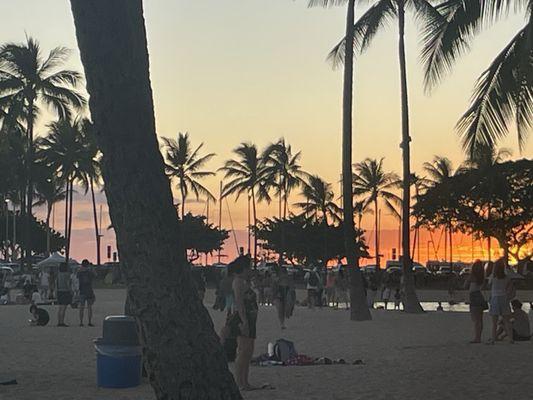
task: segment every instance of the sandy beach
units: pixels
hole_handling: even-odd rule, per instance
[[[481,399],[485,400],[510,398],[524,400],[531,398],[533,383],[529,375],[533,342],[514,344],[498,343],[494,346],[467,344],[471,334],[470,316],[464,312],[429,312],[423,315],[407,315],[400,312],[378,310],[373,312],[374,321],[361,323],[351,322],[346,311],[329,309],[313,310],[297,307],[286,331],[280,331],[273,307],[260,307],[256,354],[266,352],[267,343],[282,337],[294,341],[298,352],[314,357],[342,358],[350,363],[358,359],[363,360],[363,365],[342,365],[295,367],[253,367],[251,371],[251,383],[259,384],[268,382],[277,389],[245,393],[245,399],[345,400],[358,399],[386,400],[421,399]],[[155,398],[147,381],[137,388],[124,390],[100,389],[96,387],[95,353],[92,340],[101,335],[103,316],[122,313],[125,290],[97,290],[96,319],[97,327],[77,327],[77,310],[68,309],[67,320],[71,328],[56,328],[56,309],[47,307],[51,313],[51,325],[44,327],[27,326],[28,306],[0,306],[0,378],[17,378],[18,386],[0,386],[0,400],[43,400],[84,399],[142,400]],[[223,313],[211,312],[218,330],[223,322]],[[423,301],[436,300],[436,293],[420,292]],[[205,303],[211,309],[213,295],[209,292]],[[519,297],[524,301],[533,296],[529,293],[519,293]],[[488,315],[484,315],[486,325],[484,337],[488,338]]]

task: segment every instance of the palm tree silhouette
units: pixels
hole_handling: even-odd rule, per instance
[[[82,120],[78,119],[71,121],[62,119],[48,125],[49,131],[47,136],[39,139],[37,156],[40,161],[56,173],[58,178],[62,181],[65,186],[66,197],[65,206],[65,227],[66,249],[66,259],[69,260],[73,214],[73,204],[74,182],[79,181],[84,182],[86,177],[85,172],[82,168],[86,150],[83,141],[83,136],[82,132],[83,128]]]
[[[423,168],[429,176],[426,179],[426,185],[431,186],[438,185],[446,185],[450,180],[458,171],[455,171],[452,163],[447,157],[435,156],[432,162],[426,162],[423,164]],[[449,252],[450,258],[450,266],[453,267],[453,232],[452,221],[448,220],[447,226],[445,228],[445,234],[448,238],[450,250]]]
[[[474,37],[482,28],[490,26],[496,20],[507,15],[511,7],[515,7],[515,11],[524,12],[527,22],[501,51],[477,80],[469,108],[462,116],[456,126],[461,137],[464,148],[471,156],[479,144],[494,148],[499,140],[508,134],[513,123],[517,129],[519,149],[523,150],[528,134],[532,127],[533,119],[533,50],[531,43],[533,33],[533,7],[531,1],[518,1],[514,2],[487,0],[448,0],[438,5],[437,9],[443,15],[428,21],[424,31],[422,56],[425,66],[425,86],[428,91],[432,90],[452,68],[457,59],[468,50]]]
[[[47,238],[46,247],[48,257],[50,254],[50,235],[51,231],[50,222],[53,206],[66,198],[66,193],[64,185],[55,175],[53,171],[46,165],[42,163],[38,163],[35,167],[35,189],[37,200],[34,204],[34,206],[39,206],[44,205],[46,208],[46,217],[45,221],[47,230]]]
[[[442,16],[437,11],[427,0],[378,0],[370,9],[361,16],[354,26],[354,34],[353,41],[346,37],[331,51],[330,58],[334,64],[339,64],[344,60],[347,52],[353,50],[352,46],[361,53],[368,48],[372,40],[379,31],[383,27],[393,18],[397,17],[399,34],[398,49],[399,60],[402,132],[402,140],[400,146],[402,150],[403,165],[402,178],[402,240],[403,265],[406,312],[422,312],[414,287],[414,279],[412,275],[412,261],[410,257],[410,178],[411,174],[410,167],[410,143],[409,110],[405,43],[405,13],[407,8],[412,9],[419,20],[436,20]]]
[[[47,57],[43,58],[39,44],[35,39],[28,37],[23,44],[7,43],[0,47],[0,108],[5,109],[17,104],[21,107],[25,125],[26,137],[28,142],[26,158],[27,180],[25,202],[22,207],[22,212],[27,213],[29,217],[25,223],[27,231],[32,213],[33,197],[32,168],[34,157],[34,127],[36,119],[40,111],[39,104],[43,103],[53,109],[60,119],[70,119],[72,109],[80,110],[85,106],[86,102],[83,96],[74,89],[81,80],[81,74],[75,71],[65,69],[57,70],[66,60],[69,54],[69,50],[63,47],[57,47],[51,50]],[[28,242],[26,248],[31,249],[31,243]]]
[[[96,206],[95,187],[100,186],[101,167],[100,164],[101,154],[97,145],[93,125],[91,121],[84,118],[81,122],[81,136],[80,138],[83,149],[79,163],[80,172],[82,179],[79,180],[85,194],[91,191],[91,198],[93,214],[93,220],[95,232],[96,255],[97,265],[101,265],[101,238]]]
[[[354,214],[352,201],[353,197],[352,186],[352,142],[353,84],[353,60],[354,52],[352,46],[348,46],[342,54],[344,67],[343,76],[342,135],[342,185],[344,242],[348,266],[351,270],[350,282],[351,286],[350,292],[351,302],[351,319],[360,321],[372,319],[367,303],[363,282],[363,278],[360,270],[358,256],[356,252],[356,233],[354,223]],[[354,41],[356,32],[354,27],[355,17],[355,0],[310,0],[309,6],[320,6],[325,7],[339,5],[347,5],[345,32],[345,38],[350,44]]]
[[[384,171],[383,166],[383,157],[380,160],[367,158],[363,161],[354,165],[353,184],[352,182],[354,196],[363,198],[362,209],[367,209],[372,203],[374,210],[374,241],[376,264],[377,270],[380,270],[379,237],[379,200],[381,199],[385,207],[394,215],[399,215],[394,205],[401,201],[399,197],[390,190],[398,188],[399,177],[396,174]]]
[[[175,139],[163,138],[164,144],[166,151],[166,167],[167,175],[173,179],[177,179],[181,197],[181,219],[185,214],[185,203],[188,195],[191,191],[195,194],[197,201],[202,194],[211,200],[215,201],[214,197],[207,188],[200,183],[199,180],[206,177],[215,175],[214,172],[201,170],[209,160],[215,156],[214,152],[200,157],[199,153],[204,144],[202,143],[193,150],[188,133],[179,133],[176,141]]]
[[[299,163],[301,156],[301,151],[293,155],[291,145],[287,145],[283,137],[275,143],[270,144],[264,151],[261,157],[265,166],[265,174],[270,181],[274,182],[275,193],[279,198],[279,218],[286,219],[288,211],[288,198],[291,192],[302,184],[304,178],[307,174],[302,171]]]
[[[302,216],[309,220],[314,220],[322,225],[324,237],[323,238],[324,252],[323,263],[324,270],[327,266],[327,255],[328,251],[327,232],[329,225],[329,221],[336,223],[341,222],[342,209],[334,203],[334,194],[330,184],[321,179],[319,176],[311,175],[303,185],[301,195],[306,201],[294,204],[302,210]]]
[[[242,143],[237,147],[233,151],[237,159],[226,160],[224,166],[219,169],[225,173],[225,181],[222,192],[222,198],[234,194],[238,199],[242,194],[246,194],[251,199],[253,220],[254,236],[254,251],[253,258],[255,267],[257,260],[257,236],[255,233],[257,226],[257,213],[256,206],[258,201],[267,200],[265,201],[270,202],[269,188],[275,183],[271,181],[271,176],[267,175],[264,163],[258,152],[257,148],[254,144],[248,143]]]
[[[316,175],[311,175],[303,183],[301,195],[306,201],[294,203],[294,204],[302,210],[302,215],[317,222],[329,225],[329,220],[333,223],[338,223],[342,221],[342,209],[334,203],[334,194],[331,185],[318,176]]]

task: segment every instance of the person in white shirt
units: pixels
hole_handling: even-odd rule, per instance
[[[39,292],[35,289],[32,294],[31,300],[32,304],[39,304],[43,303],[42,297],[41,296]]]
[[[499,318],[501,317],[505,328],[506,334],[511,344],[513,341],[511,319],[511,309],[509,303],[510,301],[509,294],[512,289],[512,281],[505,272],[505,261],[502,257],[494,263],[493,271],[490,278],[491,292],[491,297],[489,305],[489,313],[492,318],[492,337],[488,344],[494,344],[498,338],[497,331]]]
[[[49,273],[45,271],[42,271],[40,275],[40,291],[41,297],[44,301],[48,300],[49,285]]]

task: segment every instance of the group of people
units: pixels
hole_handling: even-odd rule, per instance
[[[484,311],[488,309],[491,317],[491,337],[487,344],[493,344],[497,341],[507,338],[509,342],[530,340],[531,334],[528,315],[522,309],[522,304],[516,297],[516,292],[512,281],[506,272],[506,261],[502,258],[493,263],[489,262],[485,265],[479,260],[475,261],[472,266],[470,276],[466,283],[468,287],[470,312],[474,327],[474,339],[469,343],[481,343],[482,339]],[[490,297],[487,302],[482,291],[487,283],[490,288]]]
[[[92,307],[95,301],[95,296],[93,288],[93,283],[95,276],[94,272],[89,261],[84,259],[78,271],[71,272],[69,265],[65,263],[60,264],[57,273],[42,272],[40,279],[41,284],[40,291],[35,290],[32,296],[32,303],[30,310],[32,317],[29,324],[40,326],[46,325],[50,319],[48,313],[45,309],[37,307],[40,303],[47,302],[51,299],[55,299],[58,306],[58,327],[68,327],[65,321],[68,305],[79,308],[79,325],[84,326],[85,307],[87,310],[87,325],[93,327],[93,312]],[[55,277],[53,284],[50,284],[50,277]],[[43,281],[48,284],[43,286]]]

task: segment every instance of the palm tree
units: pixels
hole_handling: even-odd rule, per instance
[[[254,251],[253,258],[255,267],[257,259],[257,236],[255,233],[257,226],[257,216],[256,205],[258,201],[266,200],[269,203],[271,199],[268,190],[272,185],[271,177],[267,175],[264,163],[258,153],[257,147],[253,144],[249,143],[242,143],[232,152],[236,155],[236,159],[231,159],[226,161],[224,166],[219,170],[224,171],[226,181],[222,190],[222,198],[236,193],[237,200],[242,194],[246,194],[251,199],[254,231]]]
[[[343,210],[334,203],[334,194],[331,187],[331,184],[327,183],[318,176],[314,175],[308,177],[307,182],[304,182],[301,194],[305,201],[294,204],[302,210],[302,216],[309,220],[314,220],[323,226],[324,240],[324,251],[323,264],[324,270],[327,266],[327,255],[328,251],[327,236],[327,231],[329,226],[329,222],[338,223],[342,221],[341,216]]]
[[[475,35],[483,28],[489,26],[498,18],[505,17],[512,6],[518,12],[524,12],[527,22],[501,51],[477,80],[470,106],[460,119],[457,126],[465,150],[471,155],[479,144],[494,148],[499,140],[508,134],[513,123],[517,128],[519,149],[523,150],[528,134],[532,127],[533,115],[533,48],[531,44],[533,28],[533,7],[531,1],[461,0],[447,0],[436,7],[443,17],[428,21],[424,34],[423,57],[425,65],[425,84],[428,91],[438,84],[460,56],[468,50]]]
[[[329,225],[329,221],[336,223],[341,222],[342,209],[334,203],[334,194],[331,185],[323,180],[318,175],[311,175],[303,184],[301,195],[305,200],[304,202],[299,202],[294,204],[302,210],[302,214],[305,218]]]
[[[87,79],[87,88],[91,98],[91,116],[98,131],[98,145],[102,152],[102,169],[110,214],[120,247],[121,264],[126,272],[128,314],[135,316],[151,383],[157,399],[177,399],[181,397],[241,399],[238,388],[228,367],[227,362],[208,313],[197,296],[192,274],[187,262],[169,182],[157,141],[152,94],[149,76],[149,63],[142,0],[133,0],[122,2],[88,2],[84,0],[71,0],[78,44]],[[172,329],[178,325],[184,329]]]
[[[401,145],[403,162],[402,185],[402,243],[404,283],[406,298],[406,312],[418,312],[422,311],[414,290],[414,280],[412,274],[412,261],[410,257],[410,175],[410,144],[409,111],[405,43],[405,14],[406,8],[412,9],[419,20],[434,20],[442,17],[427,0],[379,0],[354,24],[354,38],[345,37],[330,53],[330,57],[335,65],[345,60],[345,54],[354,47],[361,52],[368,48],[372,40],[380,29],[386,25],[392,18],[397,17],[399,37],[398,47],[400,78],[400,86],[402,125],[402,140]]]
[[[50,254],[50,232],[51,234],[50,220],[53,208],[55,204],[63,201],[66,197],[65,185],[55,175],[51,169],[41,163],[36,165],[35,172],[35,189],[37,200],[34,204],[34,206],[39,206],[44,205],[46,208],[46,214],[47,240],[47,244],[46,248],[48,257]]]
[[[353,219],[352,166],[352,139],[353,87],[353,58],[354,52],[352,47],[348,46],[343,53],[343,62],[344,66],[343,79],[342,134],[342,184],[344,241],[348,266],[351,270],[350,282],[351,286],[350,292],[351,302],[351,319],[360,321],[372,319],[367,304],[362,275],[359,266],[359,261],[356,252],[356,233]],[[350,43],[354,41],[355,35],[354,23],[355,19],[355,0],[310,0],[309,6],[320,6],[324,7],[347,4],[347,9],[345,31],[345,39]]]
[[[97,265],[101,265],[101,240],[100,229],[98,221],[95,194],[95,186],[99,186],[101,171],[100,161],[101,155],[97,144],[93,124],[89,119],[84,119],[80,122],[81,126],[81,134],[80,138],[82,147],[81,157],[79,161],[79,170],[81,177],[79,181],[86,195],[90,189],[91,196],[95,233],[96,255]]]
[[[32,214],[33,198],[32,168],[34,157],[34,126],[40,110],[39,104],[43,103],[52,108],[61,119],[69,119],[72,109],[82,109],[86,103],[84,97],[76,92],[75,88],[81,80],[81,76],[78,72],[66,69],[58,70],[68,57],[69,51],[63,47],[53,48],[47,57],[43,58],[38,42],[29,36],[23,44],[8,43],[0,46],[0,108],[4,108],[19,104],[25,116],[24,120],[26,133],[26,138],[28,142],[26,159],[27,181],[25,206],[22,211],[29,216],[26,222],[26,231]],[[29,242],[26,248],[31,249]]]
[[[66,198],[65,205],[65,227],[66,249],[66,259],[69,259],[70,251],[71,235],[73,215],[73,204],[74,182],[78,180],[82,182],[85,178],[84,172],[81,167],[85,154],[85,150],[83,142],[82,133],[83,127],[82,120],[78,119],[71,121],[66,120],[59,120],[48,125],[49,131],[46,137],[40,138],[39,143],[39,151],[37,156],[40,161],[57,174],[57,176],[65,185]]]
[[[270,144],[264,151],[261,157],[265,166],[265,173],[274,184],[275,189],[279,199],[279,218],[286,219],[288,211],[288,198],[291,192],[296,188],[301,185],[306,174],[301,169],[299,162],[301,155],[301,151],[293,155],[291,145],[287,145],[283,137],[275,143]]]
[[[185,202],[190,190],[194,193],[198,201],[200,194],[205,196],[210,200],[215,201],[214,197],[207,188],[200,183],[199,180],[206,177],[215,175],[214,172],[201,170],[210,159],[216,155],[213,152],[203,156],[198,155],[203,146],[203,142],[193,151],[188,133],[179,133],[177,140],[167,138],[163,138],[164,143],[166,150],[166,166],[167,174],[171,179],[176,178],[178,181],[178,186],[181,196],[181,217],[183,218],[185,214]]]
[[[379,240],[379,200],[381,199],[386,208],[394,215],[396,215],[395,203],[399,200],[399,196],[390,191],[398,187],[399,178],[396,174],[384,171],[383,166],[383,157],[379,160],[367,158],[363,161],[354,165],[353,182],[353,192],[356,197],[363,197],[362,209],[365,209],[373,203],[374,213],[374,230],[375,236],[374,238],[376,258],[376,268],[379,272],[380,267]]]
[[[422,165],[428,176],[426,179],[426,185],[432,186],[438,184],[444,185],[454,176],[457,171],[455,171],[452,163],[447,157],[435,156],[432,162],[426,162]],[[450,257],[450,267],[453,267],[453,231],[452,222],[450,219],[445,230],[445,235],[448,235],[449,245],[450,249],[449,253]],[[446,246],[446,239],[445,244]]]

